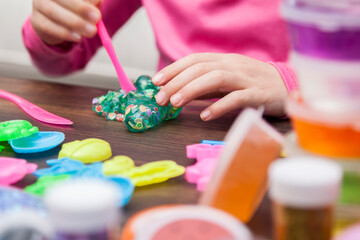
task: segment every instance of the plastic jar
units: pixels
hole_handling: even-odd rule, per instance
[[[303,101],[299,93],[292,93],[285,103],[286,111],[290,117],[297,136],[297,143],[303,148],[308,151],[325,156],[340,158],[360,158],[360,114],[351,113],[345,114],[329,113],[314,109]]]
[[[44,200],[45,205],[48,209],[50,222],[53,226],[57,240],[71,240],[90,239],[97,240],[118,239],[119,232],[117,232],[119,212],[117,205],[119,197],[119,193],[115,185],[109,182],[98,179],[77,179],[70,180],[55,186],[46,193]]]
[[[329,240],[331,236],[333,220],[333,209],[339,195],[342,176],[342,170],[340,166],[333,161],[317,158],[299,158],[288,158],[284,160],[279,160],[273,163],[269,168],[270,196],[273,202],[273,212],[275,232],[275,239],[280,240]]]

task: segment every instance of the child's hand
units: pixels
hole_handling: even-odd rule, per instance
[[[213,103],[200,114],[201,118],[205,121],[211,120],[217,118],[230,111],[248,106],[257,107],[261,105],[265,105],[265,114],[275,116],[284,116],[283,102],[288,93],[285,85],[280,75],[275,67],[270,64],[266,63],[237,54],[227,54],[201,53],[187,56],[172,64],[166,67],[156,74],[152,80],[154,84],[163,87],[156,97],[157,103],[161,105],[165,105],[170,101],[173,106],[178,107],[182,106],[192,100],[198,98],[209,98],[222,97],[221,99]]]
[[[101,19],[101,14],[97,6],[102,4],[103,0],[33,0],[33,11],[31,17],[31,23],[38,36],[45,42],[50,45],[54,45],[59,44],[65,41],[69,41],[76,42],[80,41],[83,36],[88,37],[93,37],[97,33],[96,24]]]

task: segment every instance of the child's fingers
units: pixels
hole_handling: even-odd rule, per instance
[[[220,69],[224,67],[220,64],[222,63],[210,62],[202,62],[190,66],[176,76],[174,78],[161,88],[161,90],[158,94],[156,98],[158,104],[162,105],[166,105],[169,101],[170,97],[181,89],[185,86],[199,77],[209,72],[211,72],[217,69]]]
[[[217,54],[211,53],[195,53],[197,54],[192,54],[185,57],[164,68],[157,73],[152,79],[153,83],[158,86],[166,84],[169,81],[189,67],[198,63],[216,61],[217,59]]]
[[[32,24],[37,27],[35,28],[40,32],[45,34],[48,36],[39,36],[43,38],[50,36],[53,38],[62,39],[62,41],[70,41],[77,42],[81,40],[81,36],[77,32],[73,32],[58,24],[52,21],[43,15],[39,12],[36,12],[32,18]]]
[[[96,33],[96,29],[95,24],[91,24],[69,10],[64,8],[56,3],[52,1],[47,1],[46,7],[39,7],[37,11],[54,23],[63,27],[70,30],[70,31],[79,33],[87,37],[91,37]]]
[[[83,0],[55,0],[57,3],[75,14],[92,23],[95,24],[100,20],[101,16],[101,14],[99,10],[94,4],[87,2]]]
[[[257,107],[257,104],[253,101],[254,97],[253,95],[254,95],[253,91],[246,89],[247,90],[242,90],[234,91],[225,96],[217,101],[204,110],[200,115],[201,119],[205,121],[207,121],[215,119],[223,115],[228,112],[238,109],[244,108],[249,106],[252,107]]]
[[[223,70],[215,70],[210,72],[209,72],[192,81],[187,84],[175,94],[171,96],[170,101],[172,105],[176,107],[180,107],[194,99],[198,98],[204,95],[217,92],[217,93],[222,92],[229,92],[233,90],[232,85],[237,79],[235,74],[231,72]]]

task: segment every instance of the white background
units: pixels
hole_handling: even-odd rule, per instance
[[[26,18],[31,14],[32,8],[32,0],[0,0],[0,76],[42,80],[60,82],[70,84],[93,86],[109,89],[117,89],[119,86],[115,71],[108,56],[102,47],[88,65],[85,70],[62,78],[53,78],[42,75],[37,69],[33,67],[29,56],[22,42],[21,31],[22,26]],[[158,55],[155,47],[155,43],[152,30],[144,9],[140,9],[121,30],[117,32],[113,39],[114,46],[121,63],[131,79],[136,79],[139,75],[144,74],[154,75],[156,67]]]

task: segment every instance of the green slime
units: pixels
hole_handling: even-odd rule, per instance
[[[170,103],[166,106],[161,106],[156,103],[155,96],[159,91],[160,87],[154,85],[149,76],[141,75],[134,84],[137,90],[126,93],[121,89],[117,91],[110,91],[105,95],[93,99],[92,106],[94,111],[108,120],[124,121],[128,129],[132,132],[142,132],[159,124],[163,121],[176,118],[181,111],[182,108],[173,107]]]

